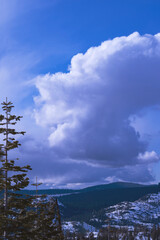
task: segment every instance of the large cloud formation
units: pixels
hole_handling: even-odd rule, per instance
[[[133,116],[136,117],[145,109],[149,109],[153,106],[160,104],[160,73],[159,69],[160,63],[160,34],[152,36],[147,34],[142,36],[136,32],[126,37],[118,37],[112,40],[105,41],[99,47],[92,47],[84,54],[78,54],[73,57],[68,72],[64,73],[47,74],[42,76],[38,76],[35,81],[36,86],[39,91],[39,95],[35,99],[35,117],[37,123],[48,128],[50,132],[49,139],[50,146],[52,147],[56,156],[60,159],[87,163],[93,165],[103,165],[111,167],[111,168],[151,163],[158,160],[157,154],[153,151],[151,152],[147,151],[147,142],[142,141],[140,134],[133,126],[131,120]]]

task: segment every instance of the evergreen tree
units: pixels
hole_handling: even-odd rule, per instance
[[[0,129],[0,133],[4,135],[3,144],[0,144],[0,189],[1,198],[0,199],[0,239],[7,240],[64,240],[63,235],[61,227],[60,216],[58,205],[57,201],[53,199],[47,200],[46,196],[38,198],[37,191],[35,197],[25,194],[20,191],[27,187],[29,183],[29,179],[27,175],[28,170],[32,168],[28,165],[22,167],[22,166],[17,165],[15,159],[10,159],[8,154],[10,150],[20,147],[19,141],[15,139],[15,136],[20,134],[24,135],[26,133],[23,131],[17,131],[12,127],[23,117],[21,116],[12,115],[11,112],[12,108],[14,107],[12,103],[7,101],[7,98],[6,101],[2,103],[2,108],[4,112],[4,115],[0,115],[0,125],[2,126]]]
[[[58,204],[56,199],[53,198],[47,199],[46,195],[38,197],[37,196],[38,200],[36,204],[37,208],[36,229],[35,240],[63,240],[64,238],[62,230],[61,225],[59,210]]]
[[[60,212],[58,202],[56,198],[55,200],[55,206],[56,220],[57,233],[58,237],[59,240],[63,240],[64,238],[63,231],[62,230],[62,226]]]
[[[9,151],[13,149],[18,148],[20,145],[19,141],[15,139],[15,136],[20,134],[24,135],[26,133],[23,131],[17,131],[12,127],[23,117],[14,115],[10,114],[13,107],[14,107],[12,103],[7,101],[7,98],[6,101],[2,103],[2,108],[4,112],[4,115],[0,115],[0,125],[2,126],[0,129],[0,133],[4,135],[3,144],[1,144],[1,149],[2,149],[0,161],[1,162],[0,171],[0,186],[1,194],[3,194],[3,198],[0,199],[0,233],[1,239],[9,240],[12,239],[29,239],[29,236],[32,236],[31,228],[34,215],[32,211],[29,211],[32,205],[33,198],[27,195],[24,195],[18,192],[28,186],[29,182],[27,175],[28,170],[32,168],[28,165],[22,167],[17,165],[15,159],[9,159],[8,156]]]
[[[61,220],[60,213],[57,199],[51,198],[47,198],[47,196],[46,195],[40,196],[42,195],[38,195],[38,186],[39,186],[43,183],[38,183],[37,178],[36,176],[36,183],[32,184],[32,185],[36,187],[36,195],[34,203],[36,214],[35,225],[35,229],[36,233],[34,239],[40,240],[41,239],[46,240],[44,239],[51,240],[53,239],[58,240],[63,240],[64,238],[63,231],[62,233]]]

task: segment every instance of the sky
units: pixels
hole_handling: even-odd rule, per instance
[[[6,97],[15,104],[14,113],[24,117],[16,127],[26,131],[25,136],[20,137],[21,147],[16,151],[10,152],[10,158],[20,158],[20,164],[30,164],[33,170],[28,173],[32,184],[38,176],[38,181],[43,183],[40,188],[83,188],[89,186],[119,181],[136,182],[144,184],[158,183],[160,178],[160,73],[159,69],[160,63],[160,0],[153,0],[37,0],[0,0],[0,102],[4,101]]]

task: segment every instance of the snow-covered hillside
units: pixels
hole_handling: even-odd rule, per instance
[[[150,194],[134,202],[123,202],[113,206],[104,209],[104,213],[105,217],[103,217],[103,221],[98,217],[94,213],[92,220],[91,218],[90,223],[94,225],[95,221],[96,222],[102,223],[103,226],[108,224],[114,226],[134,226],[137,224],[145,225],[145,226],[150,228],[151,227],[155,224],[160,223],[160,193],[158,194]]]
[[[158,222],[160,225],[160,193],[158,194],[151,194],[147,195],[140,199],[134,202],[124,202],[105,208],[100,211],[94,211],[93,215],[88,223],[77,221],[63,221],[63,228],[66,238],[67,239],[71,239],[66,236],[74,236],[74,234],[78,234],[83,233],[86,238],[92,232],[95,239],[102,234],[102,239],[107,239],[104,237],[109,235],[113,240],[116,235],[117,239],[122,240],[125,236],[131,237],[128,239],[133,239],[138,240],[142,239],[145,240],[149,240],[147,239],[153,240],[154,233],[153,228],[155,232],[158,227]],[[70,233],[72,235],[67,235]]]

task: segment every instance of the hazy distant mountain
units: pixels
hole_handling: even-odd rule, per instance
[[[149,185],[144,185],[136,183],[124,182],[113,182],[115,183],[106,184],[98,185],[85,188],[79,191],[83,192],[81,191],[85,192],[84,191],[88,192],[86,191],[101,190],[109,189],[120,188],[127,188],[140,187],[144,187]]]
[[[136,183],[124,182],[115,182],[113,183],[97,185],[81,189],[48,189],[44,189],[38,190],[38,194],[45,194],[50,195],[59,194],[76,193],[87,192],[99,190],[111,189],[124,188],[130,188],[141,187],[156,186],[154,185],[144,185]],[[34,190],[24,190],[22,191],[30,194],[34,194],[37,192]]]

